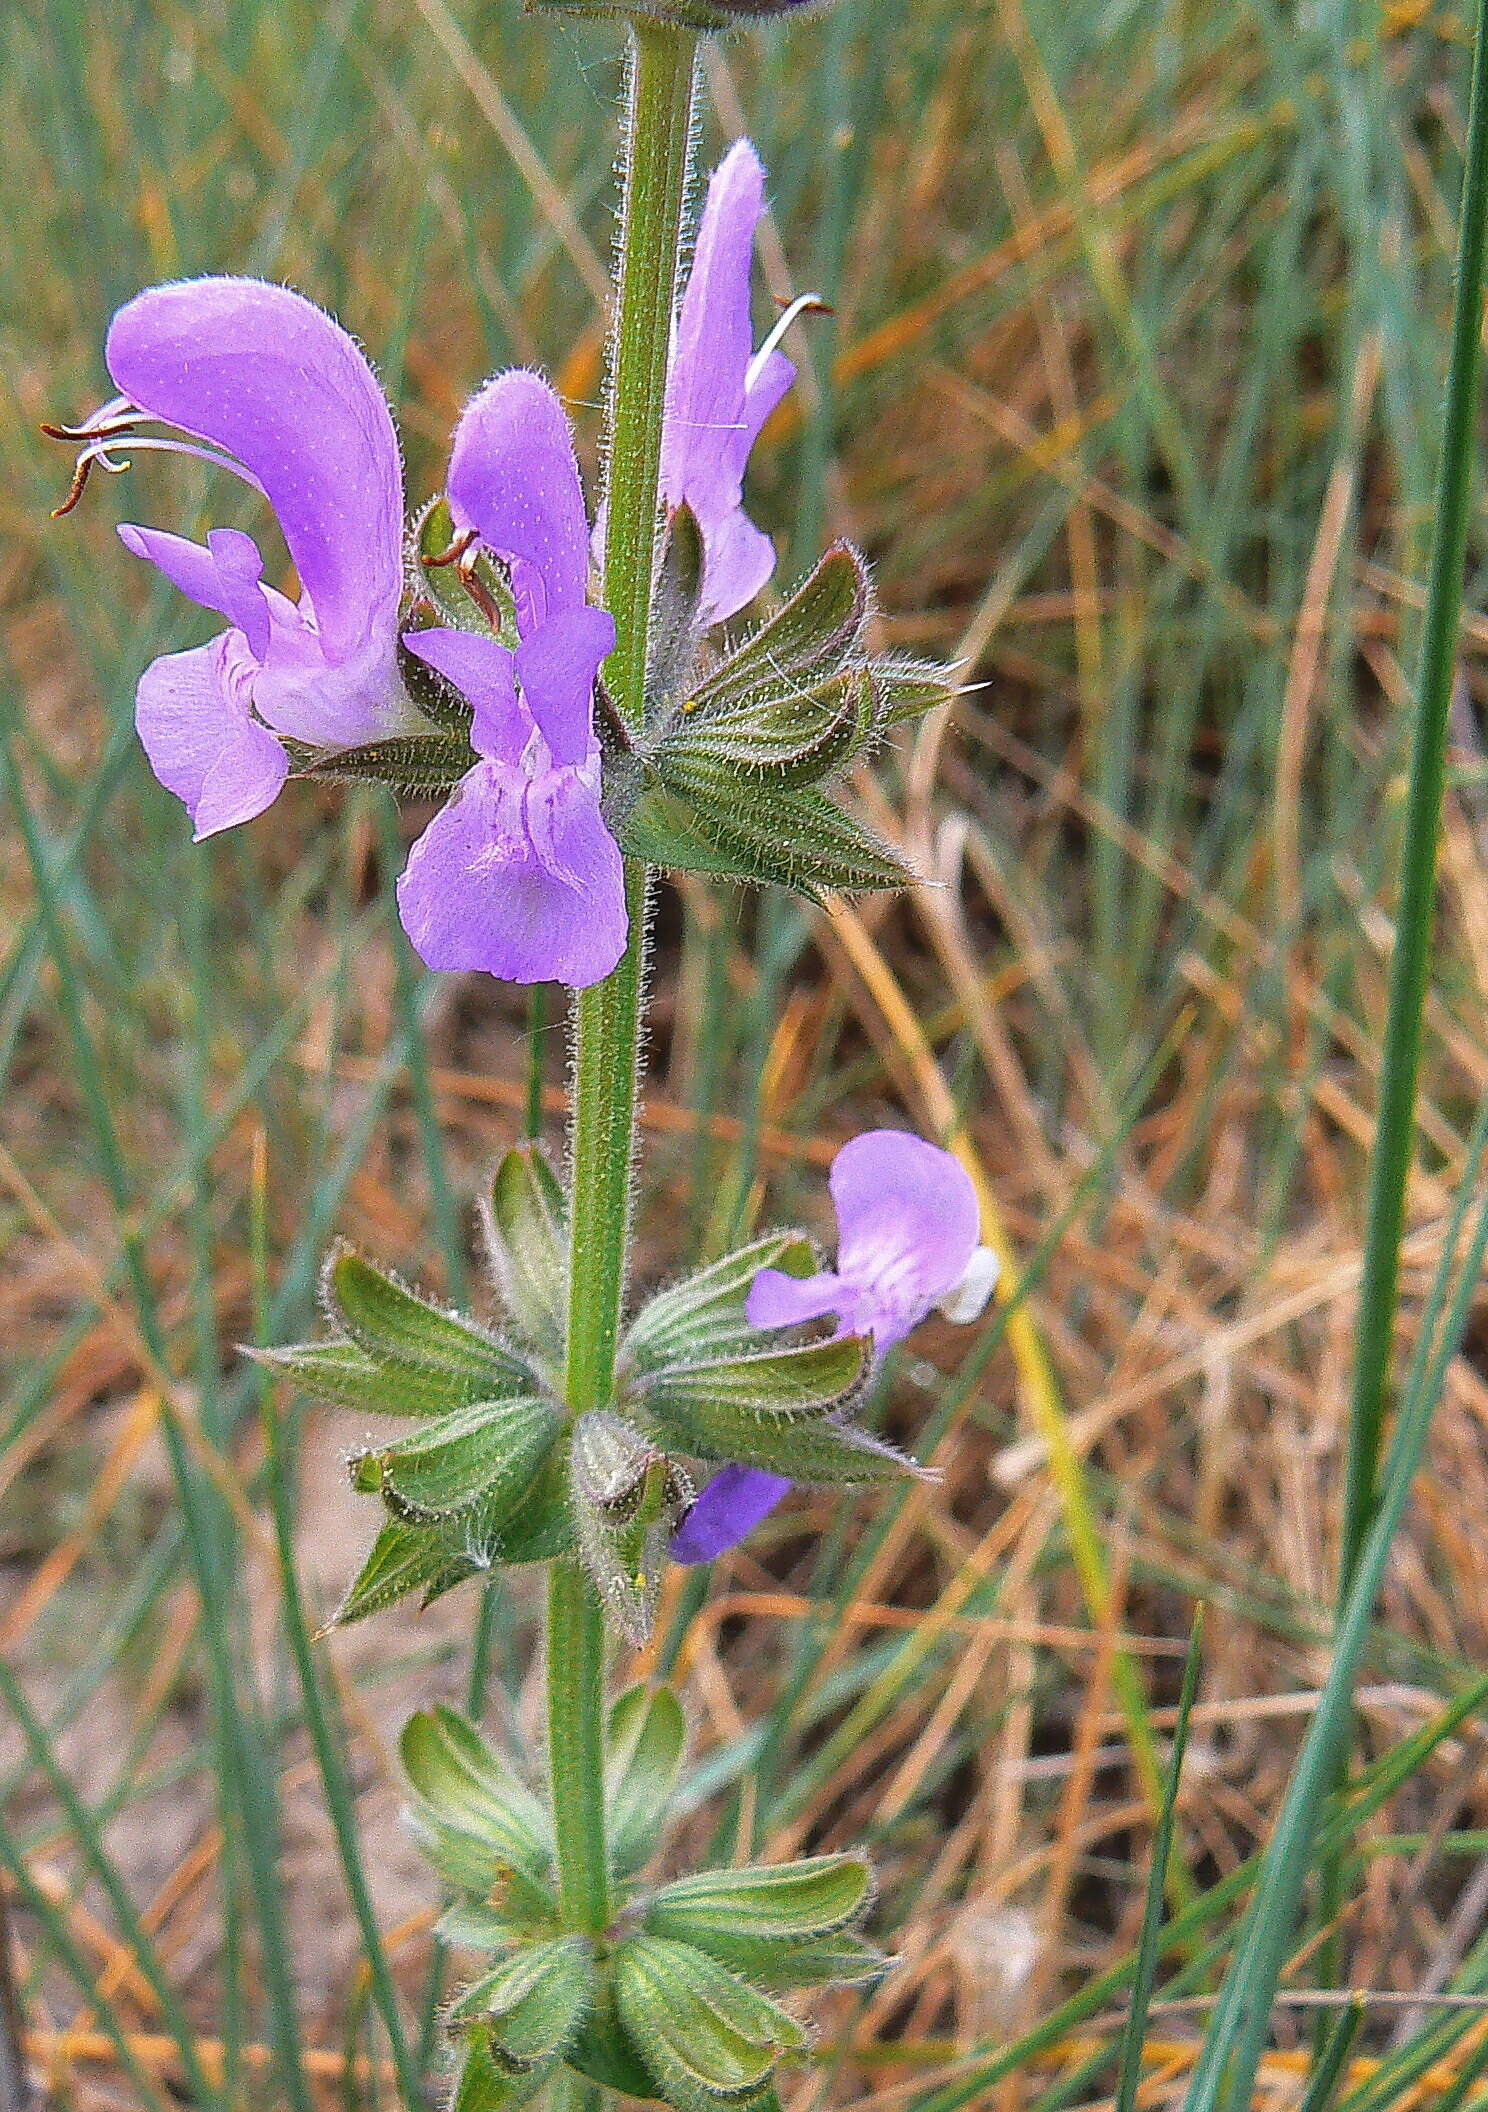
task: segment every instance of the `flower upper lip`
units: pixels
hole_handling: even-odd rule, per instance
[[[147,290],[119,310],[110,326],[104,357],[121,395],[141,414],[209,444],[243,468],[267,497],[282,530],[327,663],[334,666],[356,655],[374,632],[395,622],[401,589],[402,487],[400,452],[390,411],[368,362],[349,335],[309,301],[283,287],[244,277],[179,281]]]

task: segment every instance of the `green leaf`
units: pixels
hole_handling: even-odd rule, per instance
[[[599,1989],[593,2009],[580,2026],[564,2057],[569,2066],[593,2082],[631,2098],[650,2099],[656,2087],[650,2071],[643,2066],[615,2011],[611,1989],[606,1984]]]
[[[708,1944],[709,1939],[734,1936],[752,1940],[811,1940],[833,1936],[862,1917],[872,1900],[872,1871],[864,1858],[839,1853],[770,1866],[706,1870],[683,1877],[657,1891],[647,1908],[646,1928],[683,1942]]]
[[[514,2112],[533,2098],[546,2079],[547,2071],[542,2068],[517,2075],[503,2071],[493,2058],[484,2034],[477,2030],[464,2034],[464,2055],[449,2112]]]
[[[533,1792],[515,1778],[466,1717],[451,1708],[442,1706],[413,1714],[400,1736],[400,1753],[404,1770],[428,1817],[440,1825],[466,1835],[488,1853],[492,1873],[507,1865],[540,1880],[548,1875],[552,1859],[551,1829],[546,1809]],[[472,1890],[483,1891],[486,1883],[478,1879]]]
[[[750,2098],[768,2083],[779,2054],[801,2050],[806,2043],[803,2029],[772,2001],[691,1946],[643,1933],[622,1942],[612,1958],[615,2003],[628,2034],[667,2100],[685,2112],[709,2112],[721,2102]]]
[[[522,2074],[559,2056],[594,2001],[595,1973],[591,1943],[582,1936],[568,1935],[526,1946],[462,1993],[450,2010],[451,2023],[464,2026],[480,2020],[493,2062],[509,2073]]]
[[[560,1184],[539,1145],[527,1141],[508,1150],[497,1167],[489,1197],[482,1213],[482,1229],[499,1296],[515,1328],[531,1346],[561,1365],[565,1345],[568,1286],[568,1248],[565,1198]]]
[[[451,1548],[444,1539],[427,1528],[390,1518],[382,1527],[362,1569],[333,1618],[332,1625],[343,1626],[373,1614],[416,1592],[423,1594],[425,1604],[474,1573],[479,1566]]]
[[[645,787],[631,804],[613,818],[613,826],[622,850],[635,860],[667,870],[697,872],[762,884],[772,882],[773,874],[757,870],[754,862],[741,862],[741,854],[717,841],[706,829],[703,819],[657,779]]]
[[[611,1713],[606,1767],[607,1841],[615,1875],[623,1876],[642,1866],[654,1849],[674,1791],[686,1744],[686,1725],[680,1702],[671,1688],[636,1686],[618,1699]]]
[[[894,1482],[906,1474],[928,1480],[936,1477],[891,1446],[850,1422],[809,1415],[793,1417],[718,1406],[690,1407],[685,1413],[674,1404],[667,1418],[668,1428],[678,1446],[702,1458],[762,1468],[800,1483],[830,1486],[876,1486]]]
[[[763,1416],[823,1414],[854,1396],[872,1364],[871,1339],[847,1334],[819,1342],[753,1350],[716,1360],[702,1357],[668,1364],[637,1379],[630,1398],[635,1406],[664,1420],[713,1410],[750,1411]]]
[[[532,1392],[536,1377],[522,1360],[472,1322],[433,1305],[344,1246],[330,1255],[322,1282],[331,1315],[363,1350],[380,1362],[401,1366],[415,1373],[444,1379],[463,1402],[491,1400],[512,1392]]]
[[[445,1910],[436,1923],[436,1935],[451,1948],[505,1953],[530,1940],[531,1931],[521,1918],[502,1912],[482,1900],[462,1899]]]
[[[791,684],[774,693],[745,697],[705,715],[679,718],[653,752],[652,762],[665,782],[686,799],[698,785],[707,786],[720,769],[746,786],[762,778],[781,784],[810,784],[842,771],[861,753],[874,733],[876,708],[873,684],[865,668],[853,668],[809,685]]]
[[[425,1520],[448,1517],[480,1505],[482,1529],[489,1535],[525,1498],[558,1433],[562,1417],[548,1398],[528,1395],[470,1404],[419,1426],[415,1433],[388,1446],[356,1455],[351,1466],[357,1487],[377,1486],[396,1514]]]
[[[871,608],[868,572],[861,556],[847,544],[836,544],[779,611],[750,633],[690,699],[694,714],[705,714],[750,695],[776,693],[809,673],[836,671],[856,648]]]
[[[762,1268],[773,1267],[795,1276],[808,1276],[820,1265],[817,1252],[805,1235],[792,1230],[768,1234],[654,1294],[633,1321],[623,1341],[621,1357],[645,1372],[676,1363],[715,1359],[760,1343],[762,1334],[747,1321],[744,1307],[755,1276]]]
[[[931,710],[952,701],[960,690],[952,671],[935,663],[897,657],[871,660],[869,665],[877,704],[879,723],[885,727],[922,716]]]
[[[328,1341],[299,1344],[279,1349],[245,1348],[244,1353],[257,1363],[292,1382],[311,1398],[360,1413],[410,1417],[439,1414],[452,1406],[451,1387],[438,1374],[401,1367],[390,1369],[378,1363],[355,1343]]]
[[[491,1544],[492,1557],[510,1565],[544,1561],[572,1553],[576,1544],[569,1493],[569,1463],[566,1448],[555,1445],[535,1479],[530,1495],[503,1521]]]
[[[871,891],[910,885],[916,876],[895,851],[818,790],[799,787],[741,787],[722,770],[706,778],[694,768],[686,796],[671,786],[672,804],[659,804],[648,788],[621,825],[623,848],[653,863],[732,876],[758,885],[780,885],[814,899],[829,891]]]
[[[786,1943],[740,1937],[696,1939],[697,1946],[765,1992],[779,1992],[818,1987],[876,1985],[892,1968],[895,1961],[850,1932],[843,1932],[816,1942]]]
[[[400,735],[340,750],[316,751],[313,763],[294,772],[299,777],[332,782],[377,782],[409,797],[433,796],[453,789],[474,766],[477,759],[468,739],[454,733],[434,732],[427,734]]]

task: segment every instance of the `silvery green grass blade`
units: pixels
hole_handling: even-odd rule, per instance
[[[1154,1838],[1127,2015],[1121,2039],[1113,2112],[1134,2112],[1140,2088],[1149,2008],[1155,1982],[1166,1879],[1191,1713],[1200,1675],[1204,1620],[1202,1607],[1193,1624],[1180,1689],[1171,1751]]]
[[[1297,1908],[1310,1868],[1321,1808],[1338,1768],[1351,1714],[1353,1685],[1395,1531],[1404,1512],[1449,1364],[1460,1344],[1488,1247],[1488,1202],[1479,1202],[1477,1186],[1488,1148],[1487,1103],[1479,1115],[1438,1276],[1453,1285],[1434,1340],[1424,1332],[1418,1341],[1381,1477],[1379,1501],[1335,1637],[1331,1666],[1268,1843],[1231,1966],[1209,2024],[1186,2102],[1187,2112],[1227,2112],[1247,2102],[1270,2028],[1271,2001],[1294,1937]],[[1461,1259],[1455,1249],[1474,1202],[1480,1203]]]
[[[1305,2093],[1298,2107],[1298,2112],[1329,2112],[1337,2099],[1343,2080],[1345,2066],[1364,2019],[1364,2008],[1361,2002],[1353,2000],[1346,2003],[1324,2031],[1317,2057],[1310,2072]]]
[[[1264,1873],[1190,2087],[1188,2112],[1245,2104],[1268,2031],[1270,2004],[1290,1939],[1327,1770],[1341,1766],[1354,1672],[1395,1526],[1400,1521],[1436,1402],[1422,1358],[1401,1408],[1384,1478],[1377,1474],[1399,1283],[1399,1254],[1415,1140],[1415,1107],[1435,903],[1437,856],[1456,642],[1462,602],[1467,526],[1475,475],[1482,308],[1488,226],[1488,13],[1485,8],[1477,21],[1459,233],[1459,262],[1432,554],[1404,836],[1402,879],[1370,1185],[1344,1501],[1341,1616],[1328,1681],[1273,1832]],[[1336,1898],[1337,1880],[1325,1865],[1324,1898]]]

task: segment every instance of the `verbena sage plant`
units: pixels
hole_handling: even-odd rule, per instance
[[[209,278],[145,290],[115,315],[104,354],[117,393],[82,427],[71,505],[94,467],[117,471],[142,447],[199,455],[247,483],[272,509],[298,576],[298,600],[269,585],[253,538],[219,527],[200,544],[158,527],[125,525],[123,543],[227,625],[210,643],[156,660],[139,679],[136,724],[151,765],[203,838],[265,814],[293,778],[370,781],[438,802],[397,886],[401,920],[427,965],[573,989],[573,1107],[566,1176],[526,1142],[498,1165],[481,1218],[496,1312],[492,1324],[445,1310],[347,1248],[332,1253],[323,1277],[329,1336],[263,1355],[304,1392],[352,1411],[399,1417],[406,1433],[355,1454],[350,1474],[382,1520],[338,1617],[349,1622],[520,1563],[547,1567],[548,1794],[541,1796],[453,1710],[416,1714],[402,1737],[419,1838],[452,1897],[441,1933],[487,1963],[450,2009],[459,2112],[521,2104],[561,2072],[688,2111],[773,2104],[775,2067],[807,2044],[783,1993],[877,1978],[887,1962],[858,1932],[873,1896],[867,1861],[851,1853],[646,1882],[683,1754],[684,1716],[668,1688],[638,1686],[606,1704],[606,1625],[644,1641],[668,1562],[705,1563],[742,1539],[794,1484],[871,1486],[919,1469],[854,1419],[874,1362],[931,1311],[973,1319],[994,1284],[971,1182],[949,1153],[884,1130],[848,1142],[830,1172],[840,1240],[832,1269],[801,1230],[772,1231],[634,1304],[626,1281],[651,866],[806,893],[901,887],[913,877],[839,791],[895,724],[946,701],[946,671],[877,653],[865,561],[839,543],[794,590],[762,611],[776,549],[745,508],[750,448],[795,378],[781,341],[806,300],[756,343],[750,277],[766,174],[747,141],[732,147],[708,182],[680,295],[699,36],[784,7],[658,0],[624,9],[631,59],[601,500],[591,524],[564,407],[540,374],[509,370],[477,389],[455,428],[445,489],[407,517],[396,428],[372,368],[343,327],[295,292],[248,278]]]

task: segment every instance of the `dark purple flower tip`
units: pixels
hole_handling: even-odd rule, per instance
[[[793,1486],[788,1479],[762,1470],[733,1465],[723,1468],[704,1487],[672,1541],[670,1551],[675,1562],[691,1565],[710,1561],[741,1542],[777,1505]]]
[[[722,621],[752,600],[773,575],[775,546],[744,513],[742,487],[748,457],[763,425],[794,381],[795,367],[782,353],[768,347],[755,354],[750,295],[754,237],[764,210],[764,168],[751,143],[739,140],[711,176],[698,230],[693,262],[680,309],[668,387],[661,465],[661,489],[669,506],[689,505],[702,529],[705,555],[703,615],[707,621]]]
[[[870,1335],[879,1354],[905,1337],[933,1308],[958,1292],[979,1253],[979,1208],[972,1180],[953,1155],[905,1133],[879,1129],[853,1139],[837,1153],[828,1179],[840,1230],[837,1268],[804,1280],[763,1269],[755,1278],[745,1307],[750,1324],[768,1329],[834,1313],[843,1332]],[[996,1273],[977,1271],[984,1299]]]

